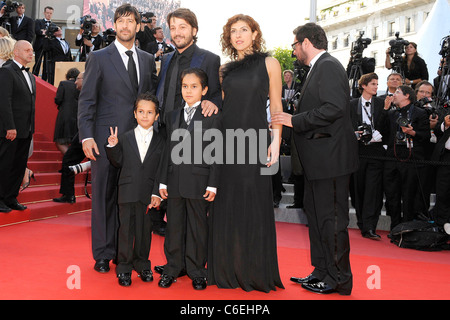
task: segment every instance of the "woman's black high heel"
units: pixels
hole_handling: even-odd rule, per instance
[[[28,180],[23,183],[22,184],[20,191],[24,191],[25,189],[29,187],[31,181],[31,177],[35,182],[36,180],[34,174],[34,172],[27,168],[27,170],[26,168],[28,174],[29,175],[25,174],[25,178],[27,175],[28,179]]]

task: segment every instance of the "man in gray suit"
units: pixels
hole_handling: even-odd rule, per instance
[[[293,46],[294,53],[299,61],[311,67],[301,93],[298,107],[294,115],[281,113],[272,117],[272,123],[285,125],[293,128],[295,145],[305,172],[305,184],[304,207],[308,219],[311,251],[311,261],[315,271],[305,278],[291,278],[293,282],[301,283],[303,288],[318,293],[330,293],[337,292],[344,295],[350,294],[352,289],[352,275],[350,267],[349,254],[350,248],[347,228],[349,220],[348,200],[350,175],[358,169],[357,141],[352,127],[349,102],[350,92],[347,75],[340,62],[327,53],[327,39],[324,30],[314,23],[308,23],[294,30],[295,38]]]
[[[80,94],[78,116],[79,135],[86,157],[92,160],[92,244],[93,256],[96,262],[94,268],[97,272],[109,272],[109,261],[116,258],[116,240],[118,218],[117,213],[117,189],[118,169],[112,166],[108,160],[104,146],[110,134],[109,127],[118,127],[119,132],[125,132],[132,129],[135,125],[135,120],[133,114],[133,107],[138,94],[148,92],[155,93],[156,68],[153,56],[135,47],[135,39],[136,33],[140,28],[140,15],[136,8],[127,3],[117,8],[114,18],[114,28],[117,33],[115,42],[104,49],[92,52],[87,60],[84,77],[84,84]]]

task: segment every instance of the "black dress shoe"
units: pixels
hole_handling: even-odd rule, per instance
[[[311,274],[306,277],[302,278],[291,277],[290,280],[293,282],[301,284],[306,283],[315,283],[320,281],[320,280]]]
[[[337,291],[326,283],[324,282],[318,281],[320,282],[310,283],[302,283],[301,287],[309,291],[320,294],[329,294],[337,292]]]
[[[5,202],[5,203],[10,209],[15,210],[23,211],[23,210],[27,209],[27,207],[21,204],[15,199],[14,200],[9,202]]]
[[[98,259],[100,260],[96,260],[96,262],[94,266],[94,270],[101,273],[105,273],[110,271],[109,262],[109,260],[107,259]]]
[[[0,201],[0,212],[3,213],[8,213],[12,211],[12,209],[6,205],[3,201]]]
[[[139,273],[139,277],[140,277],[142,281],[146,282],[150,282],[153,281],[153,274],[151,270],[143,270]]]
[[[131,273],[119,273],[121,274],[117,274],[118,280],[119,285],[124,286],[130,286],[132,282],[131,279]]]
[[[164,265],[158,265],[160,266],[155,266],[154,268],[155,272],[162,275],[164,272]],[[187,274],[186,270],[184,269],[179,273],[178,277],[186,276]]]
[[[331,287],[331,286],[324,282],[320,281],[321,282],[311,283],[304,283],[300,286],[305,289],[312,292],[320,294],[327,294],[338,293],[341,295],[350,295],[352,291],[346,292],[348,291],[337,290]]]
[[[372,230],[368,230],[370,231],[363,232],[362,235],[365,239],[366,238],[374,240],[381,240],[381,236],[377,234]]]
[[[175,280],[174,277],[171,276],[166,274],[164,274],[160,277],[162,278],[159,280],[158,286],[162,288],[169,288]]]
[[[196,290],[202,290],[206,289],[207,285],[207,283],[206,278],[200,277],[196,277],[198,278],[194,278],[192,282],[193,288]]]
[[[72,204],[76,202],[76,198],[75,196],[71,196],[63,195],[62,197],[56,198],[53,199],[54,202],[63,203],[68,203]]]

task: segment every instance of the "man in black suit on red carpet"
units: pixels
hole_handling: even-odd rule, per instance
[[[0,69],[0,112],[1,116],[0,127],[0,212],[9,212],[12,210],[24,210],[27,208],[17,201],[20,186],[26,169],[30,145],[34,131],[35,109],[36,87],[35,79],[26,66],[33,60],[33,50],[31,45],[28,41],[21,40],[16,43],[14,49],[14,60],[10,63]]]
[[[140,15],[136,8],[127,3],[117,8],[114,18],[115,29],[117,33],[116,40],[107,47],[101,50],[91,52],[87,59],[82,88],[79,99],[78,112],[78,123],[79,135],[86,157],[91,160],[92,191],[92,247],[95,264],[94,269],[99,272],[106,272],[110,271],[109,262],[116,258],[117,214],[117,191],[118,169],[112,166],[107,158],[104,146],[110,134],[109,127],[118,127],[119,132],[125,132],[135,127],[135,120],[133,116],[134,103],[140,93],[155,93],[156,68],[153,56],[135,46],[135,36],[140,24]]]
[[[44,46],[44,42],[47,37],[46,33],[48,28],[52,25],[54,25],[51,20],[54,10],[52,7],[48,6],[44,8],[44,19],[39,19],[35,20],[35,37],[33,45],[33,48],[35,52],[35,62],[32,73],[38,77],[40,71],[42,60],[43,59],[43,63],[42,78],[45,82],[47,80],[46,59],[45,55],[43,53]]]
[[[291,280],[301,283],[303,288],[318,293],[330,293],[337,292],[343,295],[350,295],[352,288],[352,276],[349,257],[350,248],[348,232],[349,215],[348,200],[350,175],[358,169],[357,140],[351,123],[349,102],[350,92],[348,80],[345,70],[339,61],[326,52],[328,43],[325,32],[320,26],[313,23],[309,23],[294,29],[295,39],[293,45],[294,53],[299,61],[311,67],[302,89],[297,110],[293,116],[286,113],[280,113],[272,116],[272,123],[282,124],[293,128],[295,145],[305,174],[305,185],[304,208],[308,218],[311,255],[311,262],[315,269],[307,278],[292,278]]]

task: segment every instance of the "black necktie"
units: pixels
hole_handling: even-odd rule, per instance
[[[130,51],[126,51],[126,53],[129,57],[128,64],[128,71],[133,88],[137,94],[138,88],[138,82],[137,71],[135,63],[133,57],[133,52],[129,50]]]
[[[173,66],[172,72],[169,76],[170,76],[170,80],[169,85],[167,96],[165,100],[165,103],[164,112],[167,113],[174,109],[175,97],[178,76],[179,62],[179,55],[175,54],[172,60]]]

